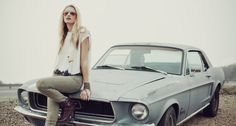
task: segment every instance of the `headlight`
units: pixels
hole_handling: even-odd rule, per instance
[[[146,107],[142,104],[137,103],[139,104],[134,104],[131,109],[131,113],[134,118],[139,121],[141,121],[145,119],[146,119],[146,118],[148,115],[148,111]]]
[[[18,91],[18,98],[20,103],[25,106],[28,106],[28,92],[24,90],[20,89]]]

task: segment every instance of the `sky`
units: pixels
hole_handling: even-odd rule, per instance
[[[156,42],[182,44],[194,46],[204,50],[213,65],[217,67],[231,64],[236,62],[236,0],[49,0],[0,0],[0,7],[0,80],[6,83],[22,83],[34,79],[51,76],[54,68],[56,55],[59,47],[58,36],[59,18],[62,11],[66,5],[73,4],[77,5],[80,9],[82,20],[82,24],[90,30],[92,39],[92,57],[91,66],[95,64],[100,57],[113,45],[121,43],[134,42]]]

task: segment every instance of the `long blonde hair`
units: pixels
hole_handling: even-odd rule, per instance
[[[79,10],[76,6],[72,5],[69,5],[65,7],[62,12],[60,20],[59,29],[59,38],[60,44],[59,53],[62,48],[64,44],[64,41],[66,37],[68,30],[65,22],[64,21],[64,12],[66,8],[71,7],[75,9],[77,15],[76,18],[75,22],[72,29],[72,36],[71,40],[74,44],[75,41],[76,45],[76,48],[78,48],[79,41],[79,37],[81,25],[81,19],[80,15]]]

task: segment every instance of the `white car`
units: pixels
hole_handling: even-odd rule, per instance
[[[210,62],[204,52],[197,48],[182,45],[178,45],[158,43],[134,43],[117,45],[110,48],[94,66],[91,71],[91,85],[92,95],[90,101],[83,101],[79,99],[79,92],[69,95],[72,99],[77,99],[79,103],[77,107],[73,118],[70,122],[71,125],[81,124],[92,125],[101,125],[128,126],[132,125],[151,126],[173,126],[178,125],[184,122],[201,111],[208,116],[216,116],[219,104],[219,92],[224,82],[224,74],[222,68],[213,68]],[[35,86],[36,80],[26,83],[18,89],[19,105],[14,109],[24,115],[27,120],[37,126],[43,126],[47,111],[47,98],[40,93]]]

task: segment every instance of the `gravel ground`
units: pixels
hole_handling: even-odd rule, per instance
[[[23,118],[23,116],[19,114],[19,113],[14,110],[14,108],[17,104],[16,100],[9,99],[5,101],[1,101],[0,104],[0,126],[34,126],[30,124]]]
[[[220,102],[218,114],[216,117],[206,117],[200,114],[197,115],[192,118],[180,126],[236,126],[236,95],[221,95],[220,98]]]
[[[180,126],[236,126],[236,95],[222,95],[221,93],[220,100],[220,104],[218,114],[217,116],[213,118],[205,117],[200,114],[197,115],[192,118]],[[23,116],[18,113],[13,109],[17,104],[16,100],[8,99],[9,100],[0,102],[0,126],[33,126],[33,125],[28,123],[23,117]]]

